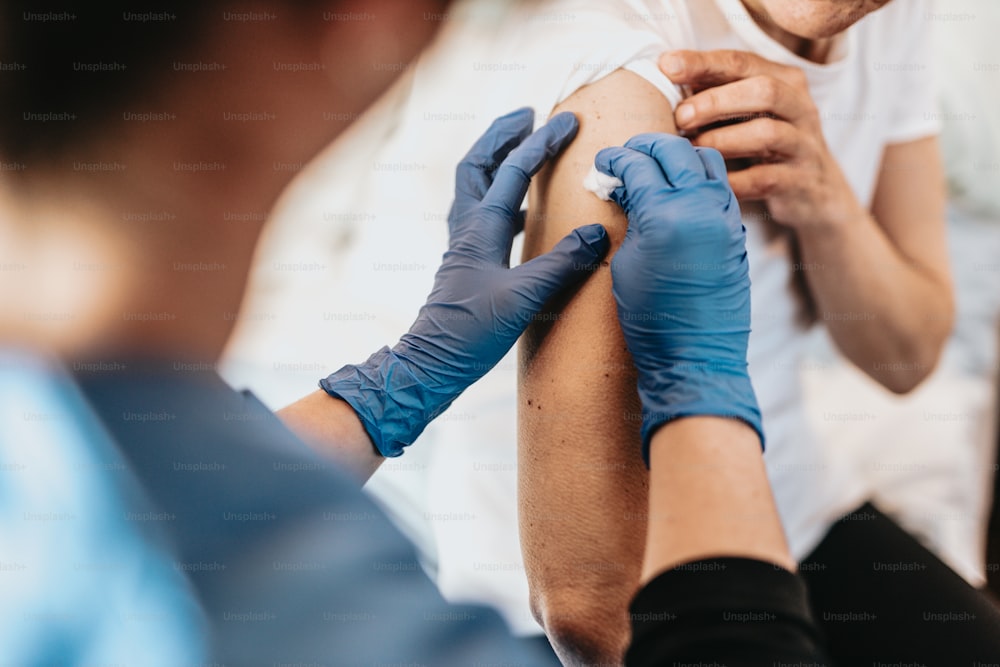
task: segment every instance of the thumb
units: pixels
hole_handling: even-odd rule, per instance
[[[610,247],[610,241],[604,227],[599,224],[591,224],[576,229],[559,241],[550,252],[535,258],[511,271],[515,278],[519,293],[528,300],[536,311],[541,307],[560,290],[578,282],[597,268]]]
[[[611,199],[623,209],[627,216],[631,216],[632,210],[651,194],[671,187],[656,160],[647,154],[628,147],[611,147],[600,150],[595,157],[594,166],[598,172],[617,178],[624,184],[614,188],[610,194]]]

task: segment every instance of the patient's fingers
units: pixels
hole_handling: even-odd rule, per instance
[[[701,89],[725,84],[756,76],[770,76],[791,82],[798,76],[792,72],[798,68],[781,65],[750,52],[739,50],[717,50],[709,51],[677,50],[663,53],[659,60],[659,68],[676,84],[689,84]]]

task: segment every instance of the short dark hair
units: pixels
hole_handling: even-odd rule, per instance
[[[38,10],[37,3],[0,1],[0,158],[24,162],[48,160],[90,137],[130,110],[134,110],[192,46],[200,41],[208,13],[220,13],[221,4],[212,1],[151,3],[98,0],[84,7],[62,10]]]

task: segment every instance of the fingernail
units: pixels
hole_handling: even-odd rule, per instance
[[[678,125],[686,125],[694,119],[695,111],[693,107],[689,104],[683,104],[678,106],[675,112],[675,119]]]
[[[660,67],[664,74],[668,76],[678,76],[684,72],[684,63],[682,58],[676,55],[671,54],[664,57],[661,61]]]

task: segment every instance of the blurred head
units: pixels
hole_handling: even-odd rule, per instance
[[[830,38],[842,32],[868,14],[887,4],[890,0],[741,0],[761,25],[769,23],[787,33],[803,39],[813,40]]]
[[[401,74],[435,34],[448,0],[305,0],[236,2],[211,0],[153,3],[104,0],[71,10],[37,10],[37,2],[0,2],[0,238],[11,241],[0,251],[0,266],[15,267],[5,275],[0,332],[37,342],[52,335],[60,346],[85,346],[97,339],[110,350],[183,350],[199,359],[217,356],[233,325],[257,236],[275,200],[301,167],[356,119]]]
[[[232,2],[207,0],[201,2],[141,3],[106,0],[88,8],[69,11],[38,10],[35,2],[0,2],[0,61],[6,66],[0,79],[0,153],[5,159],[30,162],[29,168],[60,167],[59,157],[92,149],[128,132],[134,114],[156,110],[215,124],[215,105],[229,105],[232,112],[276,113],[270,125],[258,125],[256,129],[276,134],[268,128],[295,127],[308,136],[322,134],[315,128],[326,127],[326,138],[347,126],[352,113],[362,110],[390,84],[430,39],[441,21],[427,20],[448,4],[445,0],[309,0]],[[321,110],[282,96],[295,93],[329,104]],[[203,92],[202,97],[175,97],[181,91]],[[242,103],[257,105],[244,110],[230,105]]]

